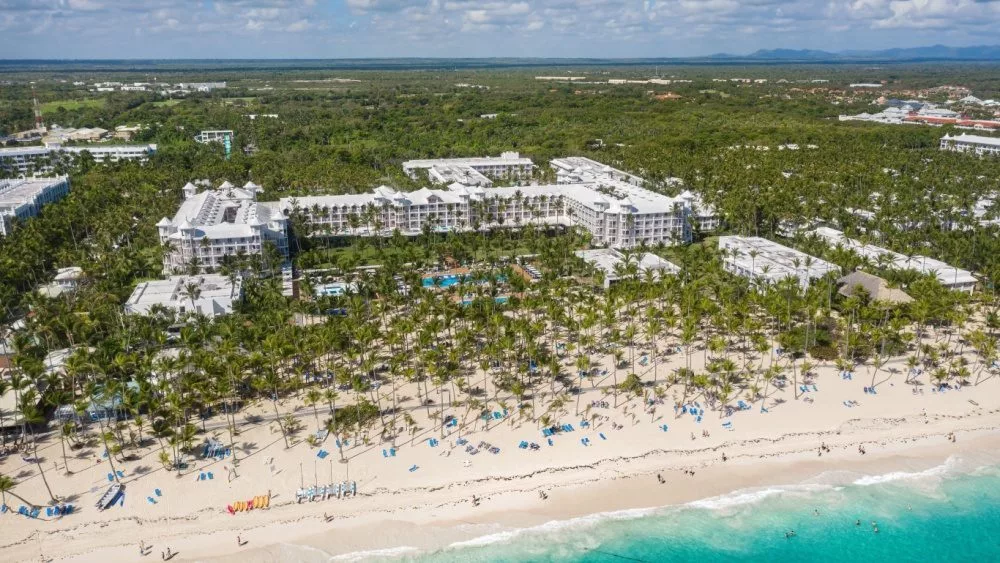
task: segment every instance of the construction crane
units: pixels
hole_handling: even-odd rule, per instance
[[[41,130],[45,129],[44,123],[40,109],[35,91],[34,83],[32,82],[31,88],[32,94],[33,108],[34,116],[35,128]]]

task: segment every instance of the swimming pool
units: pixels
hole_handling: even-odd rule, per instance
[[[340,282],[330,283],[318,286],[315,288],[314,292],[317,297],[326,296],[342,296],[348,293],[349,288],[350,290],[349,284]]]
[[[457,284],[463,279],[467,282],[471,282],[472,280],[470,275],[461,276],[456,274],[447,274],[449,275],[424,277],[422,280],[423,287],[438,287],[447,288]],[[495,278],[498,283],[506,283],[506,276],[499,275]]]
[[[509,298],[506,296],[499,296],[494,299],[496,304],[504,304],[508,302]],[[473,303],[473,299],[463,299],[460,305],[467,306]]]

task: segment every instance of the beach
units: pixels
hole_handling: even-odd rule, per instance
[[[904,384],[902,359],[882,367],[887,378],[874,396],[861,391],[868,383],[861,370],[849,381],[830,364],[815,368],[804,399],[794,399],[791,384],[768,398],[767,407],[690,415],[661,404],[651,413],[641,398],[620,396],[618,409],[613,407],[614,397],[597,381],[582,386],[581,406],[592,405],[586,415],[574,416],[572,403],[558,420],[573,427],[546,438],[538,423],[509,414],[489,423],[456,411],[460,423],[445,432],[435,425],[397,439],[395,457],[383,452],[390,444],[346,445],[343,463],[332,437],[316,448],[299,437],[289,450],[266,418],[266,404],[246,413],[240,436],[238,477],[230,477],[231,457],[192,460],[187,470],[167,472],[157,461],[155,444],[142,459],[115,463],[127,490],[122,505],[99,512],[92,505],[108,485],[110,466],[95,447],[69,459],[72,476],[62,475],[58,439],[39,448],[53,492],[79,507],[77,513],[58,518],[32,520],[10,512],[2,516],[5,534],[0,546],[8,558],[20,560],[112,561],[135,560],[142,540],[153,558],[169,546],[177,560],[258,561],[414,556],[513,538],[527,529],[622,511],[627,514],[735,495],[768,496],[770,488],[803,484],[838,471],[854,477],[924,472],[953,458],[978,467],[999,462],[992,455],[1000,449],[1000,396],[996,377],[987,377],[977,386],[941,391]],[[46,491],[32,464],[9,456],[0,467],[5,473],[21,476],[17,494],[41,503]],[[359,493],[355,498],[295,503],[297,488],[354,480]],[[230,514],[227,504],[271,493],[270,508]],[[475,445],[485,441],[501,451],[469,454],[459,440]],[[316,414],[300,406],[295,414],[310,431]],[[209,419],[206,434],[224,437]],[[536,442],[540,449],[518,448],[520,441]]]

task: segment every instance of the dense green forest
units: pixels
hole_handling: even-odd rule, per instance
[[[995,67],[986,65],[903,65],[874,68],[847,65],[530,69],[396,71],[227,71],[211,75],[173,70],[160,73],[8,74],[9,85],[0,90],[0,130],[13,131],[30,127],[32,86],[45,109],[48,124],[112,128],[117,125],[145,124],[134,142],[156,142],[160,150],[149,165],[84,166],[72,172],[73,194],[0,243],[0,300],[6,315],[20,310],[27,293],[57,267],[72,264],[93,265],[113,295],[126,296],[134,280],[159,274],[154,224],[159,217],[172,215],[180,198],[179,187],[194,178],[263,184],[268,200],[290,195],[362,192],[381,184],[410,189],[418,184],[402,175],[399,163],[408,158],[487,155],[516,149],[542,165],[552,157],[581,154],[642,175],[655,187],[676,176],[718,208],[732,232],[772,235],[783,221],[799,223],[830,221],[852,228],[858,222],[846,209],[878,210],[873,225],[882,243],[906,253],[924,252],[991,276],[999,254],[994,230],[944,230],[940,223],[962,222],[974,201],[998,189],[998,162],[937,151],[938,140],[948,129],[838,123],[837,114],[867,111],[877,94],[844,89],[851,81],[880,79],[902,94],[945,84],[967,86],[983,99],[1000,91]],[[73,81],[174,81],[228,80],[230,88],[168,101],[154,92],[94,94]],[[200,129],[235,129],[238,147],[227,161],[220,145],[199,145],[191,139]],[[608,79],[655,78],[683,81],[670,84],[607,84]],[[588,77],[580,83],[538,81],[534,76],[568,74]],[[722,78],[767,79],[761,85],[716,81]],[[655,95],[670,91],[681,98],[660,100]],[[248,119],[249,114],[278,114],[277,118]],[[777,150],[785,143],[799,144],[801,150]],[[59,102],[98,99],[100,104]]]

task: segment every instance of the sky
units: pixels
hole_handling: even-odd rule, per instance
[[[924,46],[938,44],[958,46],[1000,43],[1000,0],[415,0],[0,0],[0,59],[245,58],[482,57],[685,57],[720,53],[747,54],[759,49],[783,48],[837,50]]]

